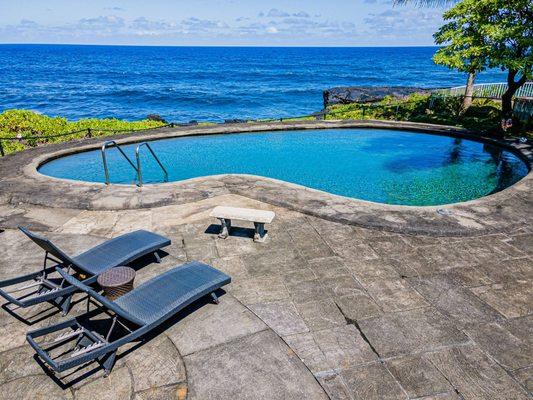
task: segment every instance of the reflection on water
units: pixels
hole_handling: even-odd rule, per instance
[[[516,180],[516,170],[513,165],[505,155],[504,150],[489,144],[484,144],[483,149],[486,153],[490,154],[492,161],[496,166],[490,177],[496,181],[495,187],[491,193],[495,193],[504,189],[508,186],[508,182]]]
[[[454,138],[452,142],[452,145],[450,149],[448,161],[449,164],[454,164],[459,162],[460,161],[461,153],[461,149],[462,139],[458,138]]]

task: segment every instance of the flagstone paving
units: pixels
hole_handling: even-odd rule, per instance
[[[160,265],[150,259],[139,261],[136,285],[178,264],[195,259],[209,263],[233,277],[217,305],[203,299],[177,315],[143,341],[123,347],[111,376],[104,377],[97,363],[53,377],[37,363],[25,339],[26,332],[64,319],[49,305],[14,311],[23,321],[0,309],[0,399],[354,399],[527,399],[532,395],[533,345],[532,285],[533,281],[533,229],[530,221],[514,230],[473,237],[428,237],[372,230],[331,222],[237,195],[224,193],[207,199],[195,199],[186,204],[127,211],[94,211],[39,207],[24,204],[0,206],[0,278],[5,279],[39,268],[43,253],[14,228],[20,223],[56,241],[66,252],[77,253],[113,236],[135,229],[149,229],[172,238]],[[227,240],[218,239],[216,221],[207,217],[213,206],[222,204],[275,210],[277,217],[269,227],[267,243],[253,243],[248,229],[236,229]],[[81,297],[70,314],[82,313],[86,306]]]

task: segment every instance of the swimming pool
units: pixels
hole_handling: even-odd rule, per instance
[[[471,200],[502,190],[518,181],[528,173],[527,165],[511,152],[490,144],[452,137],[393,130],[363,128],[264,132],[257,133],[192,136],[157,140],[150,143],[169,173],[169,181],[177,181],[198,177],[222,174],[249,174],[282,180],[339,195],[381,203],[405,205],[439,205]],[[40,173],[53,177],[92,182],[105,182],[100,149],[66,156],[45,163],[39,169]],[[136,173],[115,148],[106,150],[111,183],[136,183]],[[144,184],[162,183],[164,174],[146,150],[141,156]],[[137,144],[121,146],[133,160]]]

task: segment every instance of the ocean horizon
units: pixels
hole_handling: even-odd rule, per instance
[[[172,122],[205,121],[218,122],[229,119],[284,118],[310,114],[323,108],[322,91],[335,86],[415,86],[424,88],[447,87],[465,85],[466,75],[434,64],[431,58],[438,47],[432,46],[398,47],[301,47],[185,46],[85,45],[27,44],[0,44],[0,112],[9,109],[28,109],[52,116],[61,116],[70,119],[111,117],[128,120],[138,120],[155,113]],[[504,75],[499,71],[483,71],[477,78],[478,83],[503,81]]]

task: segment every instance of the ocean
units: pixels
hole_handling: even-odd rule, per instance
[[[323,105],[322,91],[337,86],[375,86],[394,85],[428,87],[446,87],[464,85],[466,75],[433,64],[431,58],[437,47],[320,48],[210,47],[82,46],[78,45],[0,45],[0,111],[14,108],[29,109],[51,116],[63,116],[73,120],[89,117],[111,117],[130,120],[138,120],[155,113],[172,122],[205,121],[218,122],[229,119],[278,118],[305,115],[321,110]],[[478,82],[499,82],[505,78],[500,71],[486,71],[479,75]]]

